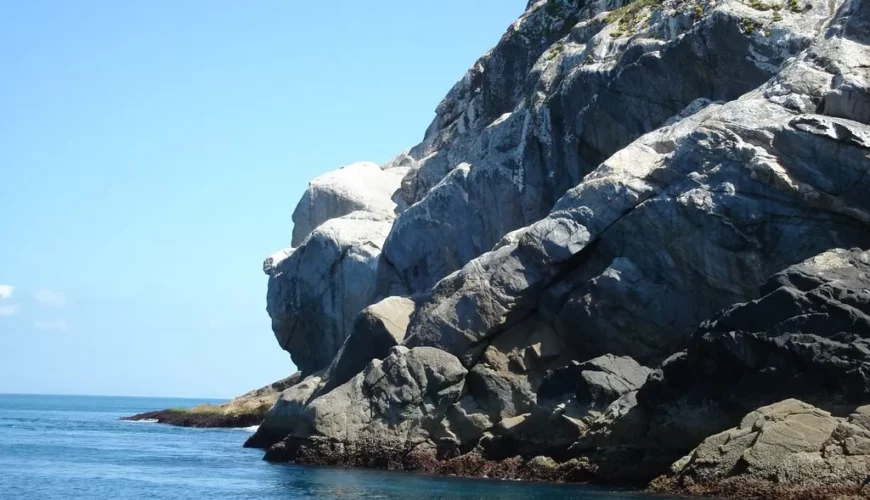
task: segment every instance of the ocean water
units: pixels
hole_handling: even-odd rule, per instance
[[[513,482],[461,479],[388,472],[307,467],[268,463],[262,460],[262,452],[241,447],[251,430],[216,430],[179,428],[159,424],[118,421],[120,417],[157,409],[192,406],[213,400],[72,396],[0,395],[0,500],[136,499],[166,500],[245,499],[380,499],[557,499],[606,500],[640,498],[638,494],[579,486],[528,484]]]

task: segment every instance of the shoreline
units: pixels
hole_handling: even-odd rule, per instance
[[[154,421],[158,423],[183,427],[210,428],[249,428],[261,425],[265,419],[267,414],[278,399],[283,391],[299,381],[299,373],[247,393],[221,404],[203,404],[190,408],[174,408],[150,411],[130,416],[122,417],[118,420],[129,421]]]
[[[238,413],[227,413],[203,411],[197,411],[193,409],[164,409],[119,418],[124,421],[156,423],[181,427],[204,428],[233,428],[244,429],[258,427],[263,421],[265,417],[265,412]]]
[[[469,454],[455,459],[427,461],[420,464],[400,467],[379,467],[284,461],[264,459],[272,463],[325,468],[374,470],[475,480],[511,481],[521,483],[549,484],[612,489],[641,497],[698,498],[755,500],[856,500],[870,498],[870,488],[863,485],[837,484],[801,486],[797,485],[780,485],[744,478],[736,478],[712,485],[691,485],[679,484],[664,476],[647,483],[597,481],[588,475],[589,471],[577,459],[553,466],[547,463],[548,457],[535,457],[529,460],[513,457],[500,461],[488,460],[478,455]]]
[[[327,453],[300,445],[290,449],[284,440],[266,448],[251,444],[253,436],[246,442],[245,447],[264,450],[263,460],[271,463],[334,469],[354,469],[393,472],[437,477],[562,485],[570,485],[619,490],[640,496],[661,497],[778,500],[825,500],[829,499],[854,500],[870,498],[870,488],[865,485],[840,484],[798,485],[777,484],[740,477],[728,478],[714,484],[701,484],[666,476],[659,476],[649,481],[646,475],[628,465],[619,469],[634,472],[626,475],[624,480],[604,480],[596,474],[599,466],[585,457],[575,458],[560,463],[547,456],[524,457],[514,456],[498,460],[488,459],[475,451],[449,458],[440,458],[432,450],[386,450],[381,447],[368,447],[365,452]],[[148,412],[121,418],[122,421],[144,422],[192,428],[250,429],[261,424],[240,425],[258,417],[253,414],[224,415],[212,412],[175,409]]]

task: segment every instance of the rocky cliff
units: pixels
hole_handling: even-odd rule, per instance
[[[266,259],[268,309],[276,337],[305,377],[285,392],[249,444],[269,449],[267,459],[555,480],[649,481],[710,436],[740,425],[745,414],[787,398],[801,398],[840,419],[870,400],[870,253],[870,190],[870,0],[635,1],[533,0],[492,50],[479,59],[440,103],[422,142],[381,166],[360,162],[313,180],[294,213],[293,246]],[[864,461],[844,482],[870,471]]]

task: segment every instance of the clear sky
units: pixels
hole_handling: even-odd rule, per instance
[[[420,140],[441,98],[479,56],[492,47],[524,7],[527,0],[397,0],[267,1],[155,0],[131,2],[85,0],[73,2],[27,0],[0,4],[0,239],[0,392],[218,397],[231,397],[288,375],[296,369],[274,340],[265,311],[266,278],[261,269],[263,257],[290,244],[291,214],[309,178],[355,161],[382,162]]]

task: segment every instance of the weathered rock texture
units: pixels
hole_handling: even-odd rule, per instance
[[[836,413],[845,414],[857,405],[870,401],[870,252],[835,249],[775,274],[761,289],[761,299],[728,307],[703,323],[686,350],[671,357],[650,379],[639,395],[642,405],[652,417],[646,438],[677,450],[688,447],[734,422],[750,410],[787,398],[795,397]]]
[[[675,464],[672,473],[654,482],[655,490],[745,498],[802,498],[866,497],[870,491],[863,491],[865,480],[870,474],[870,407],[862,406],[847,418],[836,418],[829,413],[797,400],[789,399],[748,413],[736,427],[707,438],[689,455]]]
[[[264,266],[269,276],[268,309],[276,336],[307,379],[286,393],[251,444],[269,448],[269,459],[555,480],[648,481],[708,437],[738,424],[746,412],[795,396],[839,416],[869,401],[867,327],[870,206],[870,0],[644,1],[534,0],[493,49],[476,62],[439,105],[422,142],[380,167],[360,163],[314,181],[296,212],[292,247],[269,258]]]

